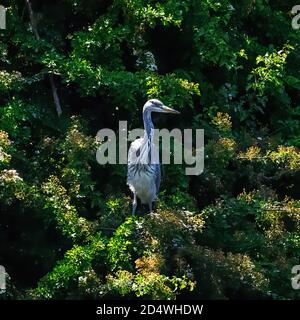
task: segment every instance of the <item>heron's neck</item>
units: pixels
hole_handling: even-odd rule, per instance
[[[144,139],[147,140],[152,140],[154,133],[154,127],[151,116],[151,112],[147,111],[143,114],[144,130],[145,128],[144,135]]]

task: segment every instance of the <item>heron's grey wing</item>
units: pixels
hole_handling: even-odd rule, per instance
[[[131,180],[132,181],[134,173],[134,165],[133,156],[136,151],[131,144],[128,154],[128,158],[127,177],[127,184],[130,184]]]
[[[131,143],[128,153],[128,164],[133,164],[135,161],[137,156],[137,152],[141,146],[142,144],[142,139],[137,139]]]
[[[151,157],[154,164],[153,163],[154,169],[154,179],[156,190],[156,195],[158,194],[160,186],[161,178],[160,166],[159,157],[158,147],[153,143],[152,142],[151,149]]]
[[[158,194],[160,186],[161,178],[160,166],[161,165],[157,164],[155,166],[155,179],[156,191],[156,195]]]
[[[127,180],[127,184],[129,184],[131,180],[132,181],[134,173],[135,167],[136,167],[137,159],[139,156],[139,151],[141,147],[142,143],[142,139],[140,138],[141,139],[136,139],[135,141],[131,143],[128,153],[128,163]]]

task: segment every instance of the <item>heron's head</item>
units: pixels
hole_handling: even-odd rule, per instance
[[[147,112],[152,112],[167,113],[180,114],[180,112],[173,109],[164,105],[160,100],[156,99],[150,99],[152,100],[148,100],[144,106],[143,111],[144,112],[149,111]]]

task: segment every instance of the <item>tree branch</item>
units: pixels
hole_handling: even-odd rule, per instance
[[[59,97],[57,93],[57,89],[53,75],[54,74],[49,73],[49,78],[54,101],[56,108],[56,110],[59,118],[62,113],[62,110]],[[25,0],[26,2],[29,13],[30,23],[32,30],[37,40],[40,40],[40,38],[37,27],[36,22],[34,18],[34,15],[31,4],[29,0]]]

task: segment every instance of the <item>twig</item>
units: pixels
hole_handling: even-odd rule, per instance
[[[49,74],[50,82],[53,95],[54,102],[56,107],[56,110],[59,118],[62,113],[62,111],[59,99],[57,92],[57,87],[56,87],[54,79],[53,74]]]
[[[103,230],[116,231],[116,228],[103,227],[99,227],[99,229]]]
[[[298,210],[289,209],[285,208],[287,209],[280,207],[269,207],[267,208],[263,208],[264,211],[276,211],[283,212],[294,213],[298,213],[296,214],[300,213],[300,207],[298,212]],[[293,209],[297,209],[299,208],[295,208]]]
[[[60,117],[62,113],[62,110],[59,98],[57,93],[57,89],[53,75],[54,74],[49,73],[49,78],[54,101],[56,108],[56,112],[57,110],[58,117]],[[34,15],[31,4],[29,0],[25,0],[26,2],[29,13],[31,27],[34,34],[37,40],[40,40],[40,36],[37,29],[36,22],[34,18]]]

